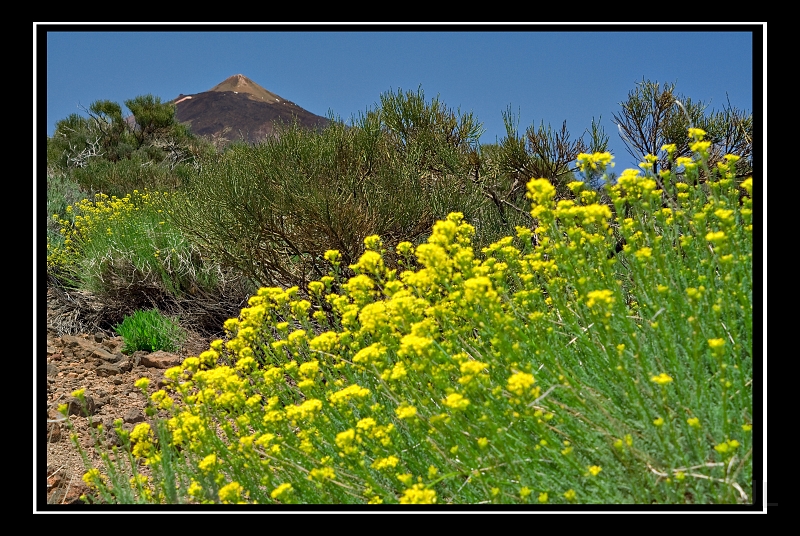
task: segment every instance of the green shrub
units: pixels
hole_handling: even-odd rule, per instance
[[[356,275],[344,280],[339,252],[325,252],[335,271],[308,285],[308,301],[294,288],[261,288],[237,317],[225,322],[226,340],[214,340],[208,350],[165,372],[166,386],[149,388],[146,377],[135,383],[150,399],[149,413],[164,410],[169,416],[121,433],[132,459],[132,477],[111,481],[96,467],[83,476],[95,495],[109,502],[370,504],[383,503],[498,504],[553,503],[668,504],[752,503],[754,431],[762,424],[753,412],[752,179],[736,184],[736,156],[710,170],[703,130],[692,129],[694,157],[682,162],[684,173],[661,172],[666,189],[658,189],[651,160],[622,173],[616,184],[604,187],[615,212],[580,180],[564,185],[572,198],[557,201],[557,186],[544,178],[526,183],[536,227],[522,227],[483,250],[484,259],[477,259],[471,241],[476,229],[458,212],[435,224],[431,236],[419,247],[403,241],[396,249],[397,255],[420,268],[396,272],[385,265],[381,237],[366,237],[364,254],[351,268]],[[606,170],[612,157],[608,154],[578,154],[579,171]],[[625,239],[625,246],[614,254],[615,231]],[[103,468],[109,477],[119,473],[118,465]],[[141,462],[148,466],[147,477],[138,473]],[[670,162],[674,146],[662,148]],[[142,483],[132,494],[129,480]]]
[[[345,269],[364,252],[363,238],[376,233],[383,238],[387,252],[386,263],[395,264],[394,246],[404,241],[421,244],[436,221],[457,210],[477,226],[476,244],[480,247],[513,230],[515,224],[531,220],[523,210],[502,221],[495,215],[498,210],[475,179],[474,159],[480,127],[470,114],[462,114],[446,109],[437,99],[427,102],[421,92],[383,95],[381,106],[360,116],[352,127],[335,120],[322,132],[308,131],[296,125],[285,125],[277,136],[257,145],[234,144],[213,161],[206,162],[191,184],[174,198],[169,214],[172,222],[220,263],[234,267],[261,285],[298,286],[304,290],[308,282],[325,274],[330,265],[323,259],[326,249],[338,249]]]
[[[47,174],[46,189],[47,222],[46,227],[47,249],[47,271],[49,276],[59,279],[68,268],[69,260],[65,246],[65,237],[61,231],[72,225],[73,221],[71,210],[71,206],[85,198],[85,193],[80,189],[79,185],[69,178],[67,174],[49,169]]]
[[[185,332],[176,321],[165,316],[156,309],[145,311],[136,311],[133,315],[125,317],[122,323],[115,326],[116,333],[124,338],[122,352],[128,354],[141,350],[152,352],[159,350],[170,351],[177,351],[182,343],[185,336]]]
[[[69,218],[61,221],[65,252],[62,256],[72,259],[65,268],[72,276],[68,278],[73,286],[102,295],[117,294],[117,290],[132,287],[148,288],[173,296],[178,296],[194,288],[206,289],[214,286],[218,270],[211,266],[204,264],[191,244],[167,220],[162,207],[167,193],[134,190],[132,194],[119,198],[97,193],[93,202],[87,199],[66,208]]]
[[[180,187],[182,183],[191,172],[184,165],[175,170],[162,163],[154,163],[142,152],[133,153],[131,158],[115,162],[102,159],[92,159],[84,167],[73,170],[72,175],[77,183],[85,190],[91,192],[101,192],[107,195],[121,197],[136,190],[144,190],[173,191]]]

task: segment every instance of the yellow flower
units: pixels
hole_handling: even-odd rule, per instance
[[[536,204],[540,205],[549,206],[555,196],[555,187],[552,186],[548,180],[543,178],[541,179],[532,179],[527,185],[527,197],[533,200]]]
[[[293,486],[289,483],[283,483],[273,490],[269,495],[274,499],[279,499],[284,500],[286,496],[288,496],[293,490]]]
[[[690,427],[697,428],[697,429],[701,428],[701,424],[700,423],[699,418],[693,417],[695,418],[691,418],[687,419],[687,423],[688,423]]]
[[[325,259],[335,265],[339,263],[340,257],[340,252],[337,250],[329,250],[325,252],[324,257]]]
[[[737,440],[728,440],[715,446],[714,449],[718,452],[722,454],[735,449],[741,445]]]
[[[726,344],[725,339],[721,338],[714,339],[708,339],[708,344],[711,349],[713,355],[717,357],[722,357],[725,351],[724,348]]]
[[[384,458],[379,458],[374,461],[371,466],[373,469],[380,470],[396,467],[400,460],[395,456],[392,455]]]
[[[433,479],[438,473],[438,468],[434,467],[436,466],[431,465],[428,469],[428,477],[429,479]]]
[[[689,136],[693,138],[697,141],[701,141],[707,133],[705,131],[699,128],[689,128],[688,131]]]
[[[538,500],[540,503],[544,503],[548,502],[548,493],[544,492],[539,494]]]
[[[338,433],[335,439],[335,443],[340,449],[347,450],[351,448],[356,438],[355,429],[351,428],[342,432]]]
[[[613,292],[609,290],[599,290],[588,292],[587,297],[587,304],[590,308],[597,304],[601,304],[607,306],[613,305],[614,299]]]
[[[664,419],[661,417],[659,417],[653,421],[653,424],[658,427],[662,426],[664,423]]]
[[[210,454],[203,459],[197,466],[204,472],[208,472],[213,468],[216,463],[216,454]]]
[[[434,504],[437,502],[437,498],[435,490],[427,489],[424,484],[419,483],[414,485],[410,488],[405,490],[403,496],[401,496],[399,502],[402,504]]]
[[[528,497],[532,492],[532,490],[526,486],[520,489],[520,495],[523,499],[524,498]]]
[[[417,413],[416,407],[403,403],[394,411],[398,418],[402,420],[414,417]]]
[[[199,499],[202,495],[203,488],[196,480],[192,480],[187,492],[190,496]]]
[[[707,241],[718,245],[724,243],[727,237],[723,231],[712,232],[707,233],[705,237]]]
[[[396,252],[402,256],[410,256],[413,251],[413,243],[406,241],[404,241],[399,243],[396,247]]]
[[[396,474],[396,478],[402,482],[403,484],[408,486],[413,480],[413,475],[406,473],[404,474]]]
[[[452,409],[457,410],[464,410],[469,405],[470,401],[461,395],[457,393],[452,393],[446,397],[443,401],[444,404]]]
[[[563,495],[568,501],[572,501],[574,500],[576,496],[576,491],[575,493],[574,489],[568,489]]]
[[[711,142],[709,141],[699,141],[691,144],[690,148],[693,152],[697,152],[706,155],[709,148],[710,148]]]
[[[531,374],[521,372],[517,372],[508,378],[508,390],[517,395],[520,396],[535,383],[535,377]]]
[[[589,473],[593,476],[597,476],[602,470],[601,466],[593,465],[588,467],[588,469]]]
[[[654,376],[651,377],[651,381],[660,385],[665,385],[673,381],[673,378],[669,376],[665,373],[661,373],[660,375]]]
[[[97,487],[102,481],[102,476],[100,472],[97,468],[92,468],[84,474],[82,478],[85,483],[90,487]]]
[[[590,170],[600,171],[604,170],[606,166],[614,167],[613,156],[610,152],[596,152],[592,154],[580,153],[576,159],[576,163],[583,173],[586,173]]]
[[[332,480],[336,477],[335,472],[331,467],[323,467],[321,468],[317,468],[310,470],[308,478],[311,480],[323,481],[328,480]]]
[[[145,377],[143,377],[139,379],[134,383],[134,386],[140,389],[144,390],[148,387],[150,382],[149,378]]]
[[[231,503],[240,502],[243,488],[239,483],[235,482],[231,482],[231,483],[223,487],[219,491],[219,496],[220,500],[224,503]]]
[[[313,421],[317,413],[319,413],[322,409],[322,401],[315,399],[309,399],[298,405],[290,405],[285,408],[287,418],[291,420],[302,419],[306,419]]]
[[[311,281],[308,285],[309,291],[313,294],[320,294],[324,290],[325,286],[321,281]]]
[[[370,395],[370,389],[363,388],[356,384],[351,385],[333,393],[327,396],[331,403],[335,405],[344,404],[355,398],[363,399]]]

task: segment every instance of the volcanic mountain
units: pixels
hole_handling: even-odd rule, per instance
[[[277,124],[281,122],[290,123],[296,120],[299,125],[310,129],[323,128],[330,122],[327,118],[311,113],[294,103],[267,90],[242,74],[232,76],[205,92],[187,95],[182,94],[172,101],[176,107],[176,117],[179,122],[187,124],[194,134],[222,141],[230,141],[243,140],[249,142],[256,142],[273,135]]]

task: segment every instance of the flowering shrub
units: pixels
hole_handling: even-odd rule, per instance
[[[701,144],[680,179],[667,169],[655,176],[649,166],[623,172],[616,184],[606,186],[612,205],[604,205],[578,181],[568,185],[575,198],[555,201],[553,186],[547,180],[532,179],[526,187],[536,225],[492,243],[478,259],[470,243],[475,229],[458,212],[435,224],[430,238],[422,245],[398,244],[397,254],[420,267],[414,270],[388,269],[383,262],[383,243],[377,235],[365,239],[366,252],[350,267],[356,275],[344,281],[338,269],[338,252],[327,252],[335,271],[308,285],[310,300],[302,299],[298,288],[260,288],[238,317],[225,322],[226,338],[214,341],[208,350],[165,372],[167,387],[150,391],[151,408],[169,412],[156,439],[142,431],[132,453],[152,469],[153,477],[137,500],[166,500],[168,489],[178,502],[335,503],[684,503],[750,502],[752,495],[752,179],[735,184],[735,157],[705,174],[714,179],[699,183],[695,171],[707,165]],[[582,166],[600,174],[612,160],[608,154],[580,155]],[[94,472],[89,480],[107,498],[116,493]],[[702,141],[703,131],[689,133]]]
[[[67,284],[102,294],[114,294],[136,285],[154,287],[170,295],[177,296],[193,288],[211,289],[221,275],[217,268],[198,261],[197,251],[171,223],[163,205],[171,193],[134,190],[131,194],[120,197],[97,193],[93,200],[86,199],[65,208],[66,218],[54,213],[53,218],[60,226],[62,241],[48,240],[47,271]]]

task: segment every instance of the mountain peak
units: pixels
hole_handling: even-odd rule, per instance
[[[296,120],[300,126],[311,129],[322,129],[330,122],[327,118],[314,114],[287,100],[267,90],[242,74],[236,74],[226,79],[209,90],[204,92],[188,95],[181,94],[172,101],[176,107],[176,120],[190,127],[193,133],[199,136],[207,136],[226,142],[232,139],[241,139],[251,142],[257,142],[275,134],[277,123],[291,123]]]
[[[250,99],[270,103],[280,102],[286,100],[269,91],[242,74],[235,74],[212,88],[208,91],[219,92],[232,91],[236,93],[242,93],[247,94]]]

